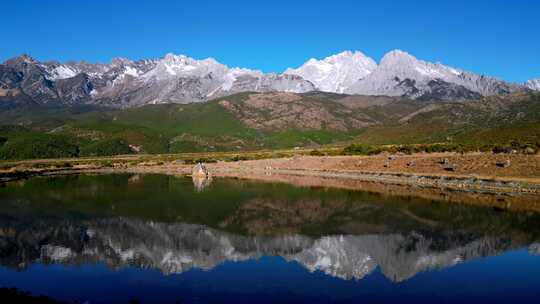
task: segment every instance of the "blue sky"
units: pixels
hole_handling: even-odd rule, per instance
[[[425,60],[438,61],[452,66],[517,82],[540,76],[540,0],[520,0],[388,1],[292,1],[203,1],[102,1],[2,0],[0,62],[24,52],[40,60],[86,60],[92,62],[109,62],[111,58],[120,56],[135,59],[160,57],[169,52],[200,58],[213,57],[224,64],[280,72],[290,66],[298,66],[311,57],[320,58],[345,50],[359,50],[378,61],[388,50],[401,49]]]

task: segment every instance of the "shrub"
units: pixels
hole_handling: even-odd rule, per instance
[[[249,160],[249,157],[241,155],[234,155],[231,160],[232,161],[236,162],[237,161]]]
[[[492,152],[495,153],[511,153],[512,149],[511,147],[507,146],[499,145],[495,145],[494,147],[493,145]]]
[[[310,151],[309,155],[310,154],[312,156],[323,156],[326,154],[320,151],[315,149],[315,150]]]
[[[101,166],[105,167],[109,167],[110,168],[114,167],[113,163],[111,161],[107,160],[106,161],[102,161],[101,164]]]
[[[134,153],[129,146],[125,141],[121,139],[114,138],[112,139],[107,139],[98,141],[82,147],[81,150],[81,156],[109,156],[127,154],[132,154]]]
[[[412,145],[402,145],[397,148],[397,152],[399,152],[407,154],[411,154],[413,153],[422,151],[420,148]]]
[[[361,144],[352,144],[344,148],[344,154],[363,155],[368,155],[371,149],[371,147],[367,145]]]
[[[79,148],[67,138],[57,135],[44,134],[32,135],[26,135],[16,136],[12,138],[0,147],[0,159],[25,159],[48,158],[75,157],[79,156]]]

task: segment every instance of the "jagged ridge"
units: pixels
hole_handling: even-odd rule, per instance
[[[482,96],[515,93],[539,88],[539,82],[533,80],[524,85],[513,84],[493,78],[468,72],[442,65],[422,61],[402,51],[394,50],[385,55],[379,64],[359,51],[347,51],[319,60],[312,58],[299,68],[289,69],[280,74],[240,68],[230,68],[211,58],[198,60],[182,55],[167,54],[164,58],[134,61],[124,58],[115,58],[108,64],[80,62],[39,62],[26,55],[13,58],[0,65],[0,96],[3,100],[20,102],[29,100],[38,104],[59,105],[74,105],[87,104],[121,108],[160,103],[186,103],[203,101],[240,92],[265,92],[276,91],[300,93],[319,90],[327,92],[369,95],[402,96],[425,100],[452,100],[475,99]]]

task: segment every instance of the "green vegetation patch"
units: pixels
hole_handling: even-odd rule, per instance
[[[74,157],[79,156],[79,147],[68,137],[64,136],[39,133],[24,133],[20,132],[15,136],[11,136],[0,148],[0,159],[22,159],[51,158]]]
[[[130,154],[134,153],[127,143],[123,139],[115,138],[98,141],[82,147],[80,153],[81,156],[106,156],[119,155]]]

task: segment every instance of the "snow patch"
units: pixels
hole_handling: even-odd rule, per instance
[[[71,249],[66,247],[51,245],[44,245],[41,249],[41,254],[42,258],[48,258],[54,261],[62,261],[67,259],[74,255]]]
[[[136,69],[132,67],[128,66],[126,66],[125,69],[124,73],[125,75],[129,75],[134,77],[138,77],[139,75],[139,71]]]
[[[53,80],[64,79],[71,78],[77,75],[78,73],[76,70],[64,65],[59,65],[53,69],[51,75]]]

